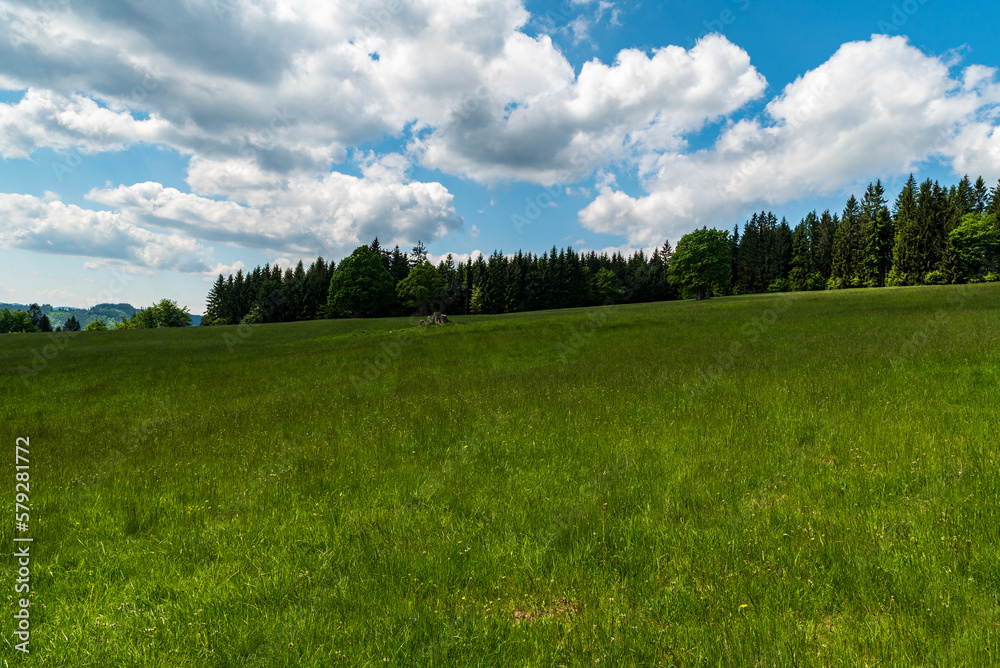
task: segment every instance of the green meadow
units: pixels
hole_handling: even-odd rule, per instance
[[[14,573],[15,438],[30,437],[31,654],[15,651],[13,577],[3,587],[3,666],[114,666],[987,666],[1000,664],[1000,507],[997,442],[1000,401],[1000,284],[752,296],[499,316],[455,317],[448,326],[417,329],[414,319],[320,321],[272,325],[79,333],[43,354],[49,334],[6,335],[0,344],[2,430],[8,447],[2,532],[5,572]]]

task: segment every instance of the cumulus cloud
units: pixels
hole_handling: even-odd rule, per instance
[[[346,157],[347,147],[403,132],[409,123],[436,123],[447,109],[475,89],[483,69],[502,52],[506,38],[529,17],[520,2],[482,0],[372,3],[359,1],[289,4],[280,0],[254,0],[240,3],[197,0],[169,6],[135,0],[121,2],[21,4],[0,0],[0,28],[9,39],[0,40],[0,88],[30,89],[70,110],[78,92],[112,109],[141,111],[156,119],[158,137],[183,153],[219,158],[242,156],[250,148],[261,165],[272,169],[323,168]],[[34,134],[34,146],[62,146],[62,135]],[[118,143],[108,138],[107,150],[117,150]]]
[[[99,106],[95,101],[80,94],[65,97],[50,91],[29,89],[21,100],[14,104],[0,104],[0,158],[28,158],[37,147],[45,146],[61,150],[70,149],[85,153],[121,150],[135,143],[159,143],[166,138],[168,124],[156,116],[137,121],[127,110],[114,110]]]
[[[496,85],[483,87],[452,114],[451,122],[413,143],[413,149],[427,165],[482,181],[526,180],[546,184],[574,181],[604,164],[651,151],[680,150],[686,145],[683,136],[739,109],[762,94],[767,83],[751,64],[747,53],[717,34],[702,39],[691,51],[671,45],[649,54],[633,49],[623,50],[611,66],[596,60],[586,63],[577,78],[560,60],[543,57],[552,50],[548,39],[511,38],[495,71]],[[521,71],[535,73],[540,82],[535,90],[523,90],[513,95],[500,74],[522,81]]]
[[[187,193],[153,182],[92,189],[85,198],[110,209],[104,212],[62,203],[53,193],[41,198],[25,195],[0,194],[0,244],[7,247],[57,254],[126,261],[138,267],[193,272],[214,272],[220,267],[211,265],[212,249],[201,244],[202,240],[304,257],[341,257],[380,234],[387,242],[409,245],[421,239],[436,239],[461,226],[463,220],[455,215],[452,196],[441,184],[412,182],[405,179],[401,156],[389,156],[380,160],[369,158],[362,163],[362,178],[334,172],[321,177],[304,174],[291,175],[275,182],[275,177],[250,164],[239,165],[238,182],[231,182],[226,191],[243,202]],[[192,167],[191,183],[211,194],[220,190],[219,183],[228,173],[228,165],[200,161]]]
[[[530,37],[521,30],[530,17],[519,0],[371,4],[357,1],[289,4],[275,0],[234,3],[194,1],[168,7],[136,0],[119,3],[51,3],[43,9],[0,0],[0,24],[11,37],[0,45],[0,87],[30,89],[26,99],[6,111],[0,143],[3,155],[23,157],[35,147],[85,144],[91,150],[118,150],[128,141],[162,142],[185,154],[215,160],[252,158],[260,167],[280,173],[303,169],[323,170],[347,158],[350,147],[389,136],[412,136],[412,152],[427,166],[485,181],[524,180],[551,183],[559,177],[575,178],[608,161],[621,158],[628,147],[659,149],[682,146],[681,134],[730,113],[761,94],[765,85],[744,51],[720,36],[707,37],[691,50],[671,46],[648,53],[632,49],[622,51],[613,64],[586,62],[579,75],[546,34]],[[610,2],[597,2],[597,17],[614,10]],[[137,121],[132,111],[149,116]]]
[[[422,239],[436,239],[462,226],[462,219],[454,214],[453,196],[439,183],[412,182],[405,177],[406,160],[396,154],[377,159],[371,156],[362,160],[360,177],[335,172],[320,176],[302,173],[280,176],[267,172],[251,162],[219,162],[200,159],[193,162],[188,176],[194,193],[186,193],[154,182],[90,190],[86,198],[126,214],[143,226],[174,230],[196,238],[235,246],[311,256],[342,257],[379,234],[388,243],[410,244]],[[224,194],[230,199],[218,200],[210,195]]]
[[[184,272],[204,272],[209,268],[204,261],[209,251],[195,240],[184,235],[157,233],[136,225],[127,214],[119,212],[93,211],[55,201],[24,195],[0,194],[0,242],[6,247],[52,254],[121,260],[140,266]]]
[[[685,154],[665,152],[648,155],[645,165],[645,195],[635,197],[606,183],[596,200],[579,213],[582,224],[595,232],[625,235],[632,244],[650,245],[669,235],[670,239],[701,225],[728,226],[740,211],[755,203],[774,204],[807,196],[830,194],[864,179],[907,173],[931,158],[943,158],[960,171],[974,167],[986,175],[1000,176],[1000,142],[993,124],[1000,95],[995,71],[972,65],[956,78],[943,59],[925,54],[900,37],[874,36],[868,41],[845,44],[825,63],[796,80],[766,106],[765,119],[745,119],[725,127],[712,148]]]

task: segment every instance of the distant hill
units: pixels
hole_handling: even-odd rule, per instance
[[[83,309],[64,306],[53,307],[49,304],[40,305],[43,313],[47,315],[53,328],[62,327],[71,317],[75,317],[83,328],[95,320],[103,318],[109,326],[118,321],[121,316],[129,318],[139,309],[127,303],[102,303],[88,309]],[[30,305],[11,303],[0,303],[0,311],[4,308],[27,311]],[[201,316],[192,315],[192,324],[196,326],[200,324]]]

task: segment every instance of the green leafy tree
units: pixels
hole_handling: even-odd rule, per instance
[[[26,333],[38,331],[33,323],[29,312],[19,310],[13,311],[5,307],[0,313],[0,333]]]
[[[190,326],[192,321],[187,307],[179,307],[175,301],[165,298],[150,309],[153,313],[156,327],[185,327]]]
[[[109,329],[104,319],[98,318],[89,323],[84,329],[86,331],[106,331]]]
[[[951,282],[962,282],[971,278],[979,277],[987,272],[997,270],[997,257],[1000,252],[1000,232],[995,214],[984,214],[970,213],[963,217],[960,224],[949,233],[949,246],[950,252],[946,252],[946,258],[955,257],[948,265],[949,271],[944,272]]]
[[[670,273],[671,281],[693,294],[697,300],[710,296],[714,292],[721,292],[729,288],[731,265],[729,232],[705,228],[686,234],[678,243],[670,262]]]
[[[396,293],[408,308],[413,308],[424,314],[428,313],[432,309],[441,311],[441,295],[446,283],[440,273],[430,262],[425,261],[415,266],[406,277],[396,287]]]
[[[394,305],[394,288],[392,277],[386,269],[380,256],[366,246],[360,246],[333,272],[329,288],[326,309],[327,316],[341,318],[376,317],[387,315]]]
[[[486,306],[486,299],[484,290],[480,285],[475,285],[472,290],[469,309],[471,314],[477,315],[484,313]]]
[[[603,304],[619,301],[622,297],[622,292],[618,285],[618,280],[613,272],[606,268],[600,268],[592,280],[592,291],[596,298]]]

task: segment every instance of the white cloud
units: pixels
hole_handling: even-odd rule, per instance
[[[113,110],[100,106],[93,100],[77,93],[67,97],[48,91],[29,88],[23,98],[15,104],[0,104],[0,158],[28,158],[37,147],[44,146],[64,150],[70,149],[85,153],[121,150],[135,143],[156,143],[166,140],[168,124],[156,116],[137,121],[128,110]]]
[[[487,256],[481,251],[477,249],[467,253],[451,253],[446,252],[438,255],[428,253],[427,259],[436,267],[441,261],[446,260],[447,256],[450,254],[456,266],[460,264],[467,263],[471,258],[474,263],[481,257],[486,258]]]
[[[767,83],[751,65],[747,53],[724,38],[715,34],[703,39],[690,51],[674,46],[658,49],[651,55],[632,49],[621,51],[612,66],[595,60],[585,64],[577,78],[571,70],[548,66],[534,51],[547,52],[551,44],[512,39],[504,53],[508,63],[542,63],[541,70],[550,72],[544,94],[517,97],[505,96],[503,87],[485,87],[474,100],[454,112],[450,123],[413,143],[412,150],[426,165],[486,182],[518,180],[548,184],[577,180],[604,164],[621,160],[635,153],[681,149],[685,144],[683,135],[735,111],[761,95]]]
[[[128,216],[119,212],[93,211],[55,201],[45,201],[29,195],[0,194],[0,244],[6,247],[52,254],[123,260],[135,265],[184,272],[202,272],[208,268],[204,260],[209,251],[195,240],[184,235],[156,233],[135,225]]]
[[[250,161],[193,161],[187,179],[196,195],[185,195],[174,190],[165,199],[161,193],[141,193],[137,199],[130,195],[137,187],[118,189],[122,195],[98,190],[91,194],[96,201],[113,206],[131,206],[148,216],[163,217],[175,224],[197,229],[197,234],[236,245],[254,246],[292,253],[321,252],[328,257],[343,256],[377,236],[386,244],[412,245],[419,240],[433,241],[463,226],[462,218],[456,215],[452,195],[439,183],[412,182],[404,175],[409,163],[402,156],[392,154],[376,158],[370,154],[359,159],[362,177],[335,172],[322,175],[300,172],[280,176],[263,170]],[[192,211],[177,202],[196,202],[198,211]],[[218,202],[207,195],[224,195],[231,201]]]
[[[625,235],[633,245],[654,244],[704,225],[729,226],[738,213],[754,203],[774,204],[808,196],[831,194],[866,179],[907,173],[929,158],[942,157],[960,171],[974,167],[985,175],[1000,176],[1000,140],[992,124],[1000,97],[995,72],[974,65],[959,78],[954,78],[942,58],[925,55],[902,38],[875,36],[869,41],[845,44],[830,60],[788,85],[766,108],[767,122],[748,118],[725,128],[712,148],[691,153],[651,152],[644,163],[646,196],[634,197],[606,182],[595,201],[579,213],[584,226],[596,232]]]
[[[690,51],[670,46],[649,54],[633,49],[622,51],[612,65],[587,62],[579,75],[546,34],[533,38],[520,31],[530,17],[519,0],[371,4],[359,1],[289,5],[278,0],[244,3],[192,2],[167,7],[151,3],[58,4],[44,10],[0,0],[0,24],[11,36],[0,44],[0,87],[31,89],[25,100],[0,113],[0,153],[21,158],[37,147],[85,146],[88,151],[118,150],[130,142],[163,142],[184,154],[210,160],[251,159],[260,167],[280,174],[302,169],[322,170],[345,159],[351,145],[416,132],[412,149],[427,165],[483,181],[524,180],[548,183],[585,174],[596,166],[623,157],[627,147],[659,149],[682,146],[681,134],[734,111],[763,91],[764,81],[749,63],[749,55],[720,36],[708,36]],[[596,19],[615,9],[610,2],[597,2]],[[149,114],[139,121],[132,111]]]

